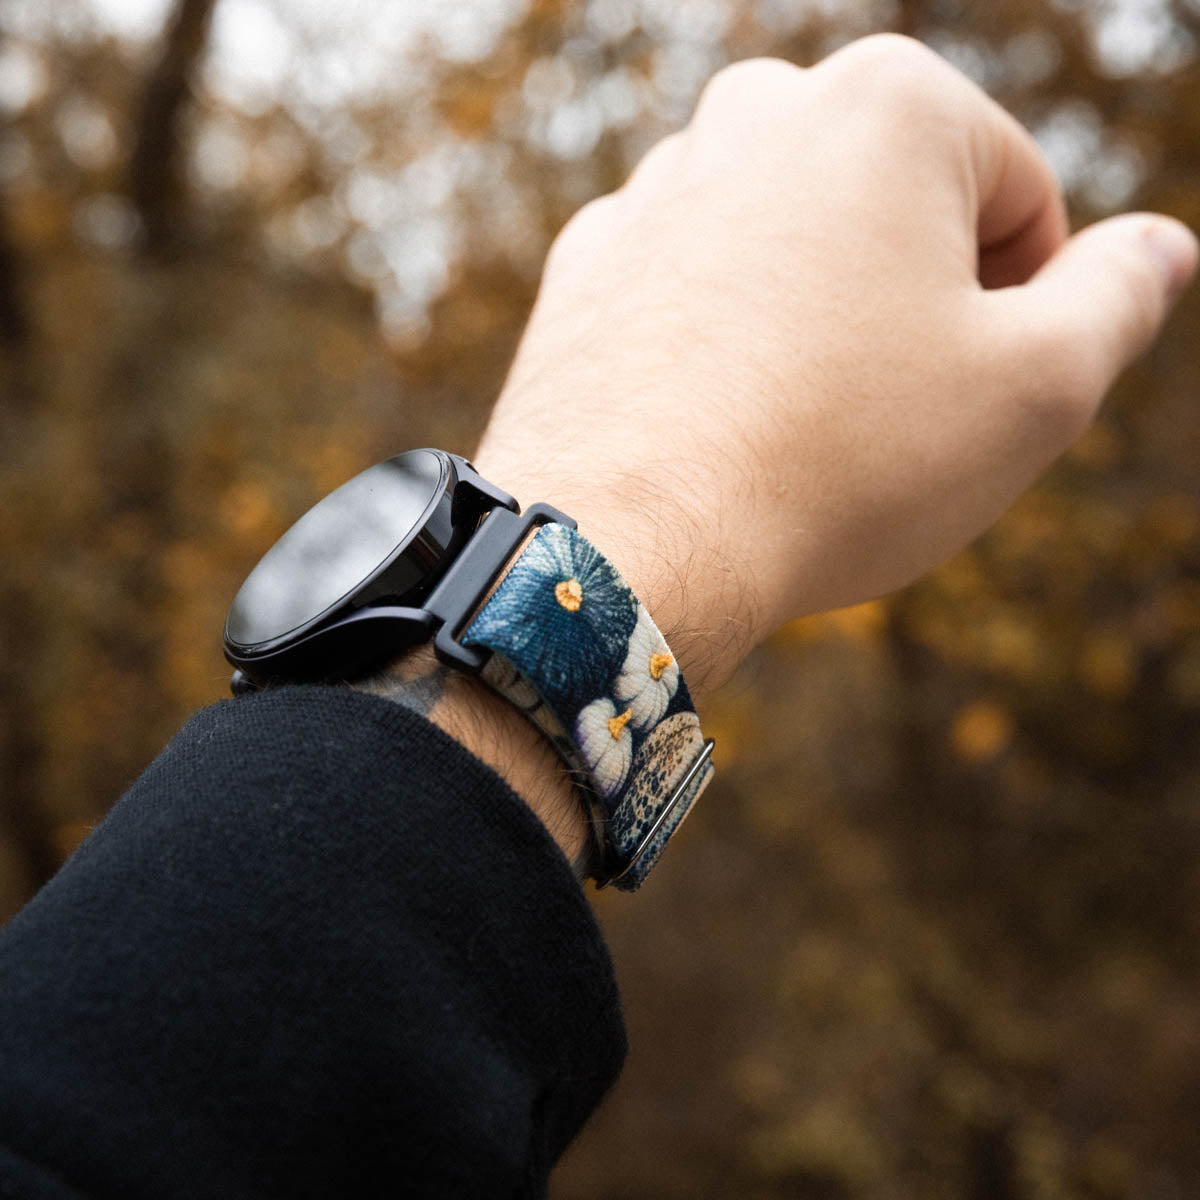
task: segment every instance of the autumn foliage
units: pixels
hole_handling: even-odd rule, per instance
[[[1077,224],[1125,207],[1159,208],[1200,227],[1200,11],[1191,0],[1136,4],[1095,0],[884,0],[840,6],[784,0],[544,0],[314,9],[248,0],[180,0],[151,28],[112,23],[120,5],[64,0],[0,12],[0,708],[0,914],[9,915],[66,857],[191,711],[226,694],[220,627],[238,581],[270,542],[317,497],[378,457],[423,444],[468,451],[499,388],[553,234],[580,203],[617,185],[647,146],[686,119],[703,79],[729,59],[770,52],[806,65],[849,37],[889,27],[921,37],[978,80],[1035,131],[1064,180]],[[718,779],[645,894],[599,902],[626,993],[634,1056],[621,1086],[558,1174],[560,1197],[1184,1197],[1200,1193],[1200,605],[1200,291],[1184,297],[1165,337],[1119,384],[1094,428],[996,528],[928,579],[896,597],[791,624],[757,652],[704,716],[717,741]]]

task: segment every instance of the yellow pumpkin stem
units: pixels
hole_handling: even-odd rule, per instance
[[[673,657],[668,653],[656,652],[650,656],[649,663],[649,670],[651,677],[655,680],[659,680],[667,668],[673,664]]]
[[[555,597],[558,603],[565,609],[572,612],[578,611],[581,605],[583,594],[581,585],[577,579],[572,578],[558,582],[555,587]]]
[[[632,707],[628,707],[622,714],[609,719],[607,723],[610,734],[614,741],[619,740],[621,733],[626,725],[632,717]]]

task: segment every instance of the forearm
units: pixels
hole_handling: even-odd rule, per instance
[[[361,690],[387,699],[426,717],[497,773],[524,801],[545,826],[566,857],[579,880],[585,879],[589,866],[589,835],[584,811],[566,767],[547,740],[516,709],[477,680],[471,679],[440,664],[429,646],[422,646],[393,661],[381,673],[355,686]]]
[[[494,774],[413,713],[346,688],[285,688],[215,706],[193,720],[43,892],[0,936],[0,1145],[84,1195],[224,1196],[370,1194],[376,1180],[404,1180],[423,1195],[515,1194],[544,1173],[615,1075],[624,1047],[614,980],[585,897],[541,826]]]

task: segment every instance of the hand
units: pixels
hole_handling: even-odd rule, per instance
[[[791,617],[868,599],[911,582],[983,531],[1089,423],[1112,380],[1149,343],[1196,266],[1196,240],[1178,222],[1147,214],[1114,218],[1069,238],[1061,190],[1029,134],[967,79],[915,42],[885,34],[850,45],[809,71],[768,59],[735,64],[709,82],[690,126],[655,146],[622,189],[581,209],[555,242],[529,326],[475,462],[525,503],[545,499],[566,510],[617,564],[663,628],[695,692],[720,683],[754,644]]]

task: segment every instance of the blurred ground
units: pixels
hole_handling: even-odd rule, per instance
[[[0,613],[0,910],[9,914],[55,868],[192,709],[225,694],[220,622],[243,573],[298,512],[354,471],[398,449],[428,443],[468,451],[503,377],[551,235],[579,202],[616,184],[650,142],[685,119],[702,80],[725,60],[768,51],[808,64],[847,37],[891,27],[923,37],[1010,105],[1037,134],[1065,180],[1078,222],[1127,206],[1157,206],[1200,226],[1200,14],[1192,0],[866,4],[621,0],[328,7],[261,0],[14,1],[0,13]],[[1200,414],[1196,394],[1200,293],[1191,294],[1160,344],[1121,385],[1094,431],[990,534],[923,584],[885,602],[793,624],[758,652],[704,716],[718,742],[719,779],[639,899],[598,897],[625,991],[633,1045],[627,1074],[555,1178],[561,1200],[675,1197],[1179,1198],[1200,1194],[1200,1000]]]

